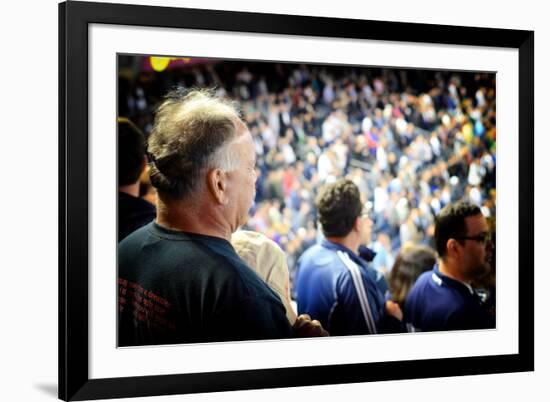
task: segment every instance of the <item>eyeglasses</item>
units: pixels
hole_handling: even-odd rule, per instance
[[[360,213],[359,218],[364,219],[370,219],[370,215],[369,211],[366,211],[364,210]]]
[[[361,218],[367,218],[369,217],[372,210],[372,204],[369,202],[368,202],[364,204],[364,205],[359,216]]]
[[[492,241],[492,237],[490,233],[485,233],[475,236],[467,236],[457,237],[454,239],[461,240],[471,240],[476,241],[480,243],[487,244],[491,242]]]

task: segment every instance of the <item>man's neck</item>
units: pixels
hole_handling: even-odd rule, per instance
[[[195,204],[182,202],[177,206],[173,204],[169,207],[159,200],[157,211],[157,223],[161,226],[174,230],[211,236],[221,238],[230,241],[232,232],[231,228],[220,217],[215,208],[209,208],[200,203]]]
[[[455,280],[469,285],[470,281],[466,278],[462,277],[464,276],[460,274],[460,271],[454,262],[441,260],[439,262],[439,269],[440,273],[450,278]]]
[[[139,182],[137,182],[132,184],[120,186],[118,188],[118,192],[122,192],[135,197],[139,197]]]
[[[358,253],[359,246],[360,244],[356,239],[349,235],[345,237],[326,237],[327,240],[333,243],[339,244],[343,246],[344,246],[352,251],[356,254]]]

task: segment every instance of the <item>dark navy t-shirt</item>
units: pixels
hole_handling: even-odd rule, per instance
[[[277,338],[290,338],[294,334],[286,317],[286,310],[278,297],[238,256],[229,242],[221,238],[169,230],[153,222],[132,233],[119,244],[118,258],[119,318],[118,346],[204,342]]]
[[[437,264],[432,271],[424,272],[417,280],[406,299],[405,304],[404,320],[409,332],[420,331],[433,331],[479,329],[495,328],[494,317],[484,308],[478,295],[464,284],[440,273]]]

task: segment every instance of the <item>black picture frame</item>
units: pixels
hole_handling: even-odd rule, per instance
[[[115,4],[70,1],[59,4],[59,398],[66,400],[82,400],[296,386],[513,372],[534,371],[534,77],[534,32],[529,31],[329,18]],[[518,225],[519,257],[518,261],[519,325],[517,354],[367,363],[220,372],[96,379],[89,379],[88,271],[89,267],[88,206],[89,185],[88,151],[88,26],[93,23],[153,27],[188,28],[205,30],[296,35],[511,48],[519,51],[519,133],[519,198]]]

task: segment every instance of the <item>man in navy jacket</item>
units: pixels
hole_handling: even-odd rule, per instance
[[[381,332],[391,332],[399,328],[400,311],[396,304],[390,301],[386,302],[383,293],[377,283],[376,272],[367,266],[367,262],[358,255],[360,245],[368,242],[372,223],[364,211],[357,186],[351,180],[341,180],[323,187],[316,200],[319,219],[325,239],[307,250],[300,258],[297,279],[297,301],[299,314],[307,314],[319,322],[333,335],[375,334]],[[390,310],[395,316],[388,314]]]

